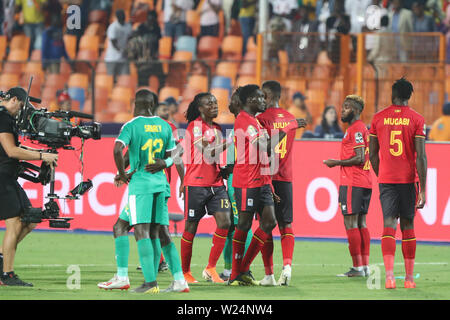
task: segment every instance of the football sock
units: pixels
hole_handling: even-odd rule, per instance
[[[241,268],[241,272],[247,272],[249,269],[251,264],[256,256],[261,250],[265,242],[269,236],[269,234],[265,233],[259,226],[258,228],[253,235],[252,240],[246,253],[245,254],[244,258],[242,259]]]
[[[186,231],[184,231],[180,242],[181,246],[181,250],[180,251],[181,255],[182,267],[183,273],[186,273],[190,271],[190,265],[191,261],[192,253],[193,240],[195,235],[190,233]]]
[[[240,274],[241,270],[241,266],[245,248],[245,240],[247,236],[246,232],[236,228],[233,239],[232,249],[232,272],[230,278],[230,279],[234,279]]]
[[[293,254],[295,242],[295,237],[292,228],[285,227],[287,228],[280,229],[281,239],[281,243],[283,258],[283,266],[287,265],[291,265],[292,263]]]
[[[184,280],[183,272],[182,271],[180,258],[178,252],[174,243],[170,242],[169,244],[164,247],[162,247],[163,254],[167,261],[170,270],[175,281],[176,280]]]
[[[394,261],[395,256],[396,244],[395,236],[396,230],[392,228],[385,227],[383,233],[381,241],[381,245],[383,258],[385,269],[386,275],[386,279],[394,279],[393,273]]]
[[[157,270],[155,271],[154,255],[153,248],[150,238],[145,238],[137,241],[137,246],[139,255],[139,259],[142,269],[143,274],[144,276],[145,282],[151,282],[156,281],[156,274]]]
[[[405,281],[413,281],[414,263],[415,259],[416,245],[416,241],[414,229],[402,230],[402,251],[404,259],[405,268],[406,274]]]
[[[159,238],[155,239],[151,239],[154,255],[154,267],[156,271],[157,274],[158,272],[159,267],[161,256],[162,256],[162,252],[160,240]]]
[[[224,246],[223,253],[224,265],[224,269],[229,270],[231,270],[232,266],[232,243],[234,234],[234,230],[233,232],[228,232],[227,238]]]
[[[347,234],[349,251],[352,258],[353,263],[353,267],[358,269],[359,271],[362,266],[361,247],[361,237],[360,232],[358,228],[353,228],[351,229],[347,229],[346,232]]]
[[[120,278],[124,278],[128,277],[128,261],[130,248],[128,235],[124,235],[126,236],[120,236],[114,239],[115,243],[115,256],[117,268],[117,276]]]
[[[361,246],[362,264],[363,266],[367,266],[369,265],[370,247],[370,235],[369,231],[367,227],[363,228],[360,228],[361,240]]]
[[[273,268],[273,239],[271,234],[270,234],[264,244],[261,250],[261,253],[265,270],[265,275],[270,275],[274,273]]]
[[[223,229],[217,228],[213,236],[212,241],[212,245],[211,249],[207,268],[212,268],[216,267],[217,262],[223,250],[227,237],[228,229]]]
[[[245,241],[245,247],[244,254],[246,253],[253,237],[253,233],[251,229],[250,229],[247,234],[247,237]]]

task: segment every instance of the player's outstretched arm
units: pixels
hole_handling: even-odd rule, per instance
[[[131,176],[128,176],[125,171],[125,162],[123,154],[123,151],[125,147],[123,143],[119,141],[116,141],[114,147],[113,156],[114,154],[114,159],[118,172],[118,177],[122,182],[127,183],[128,183]]]
[[[426,201],[426,196],[425,194],[426,190],[427,168],[427,158],[425,150],[425,139],[422,137],[415,137],[416,160],[417,171],[419,178],[420,190],[417,203],[417,208],[421,210],[424,206]]]
[[[377,137],[373,135],[370,136],[369,149],[369,156],[372,167],[376,175],[377,176],[378,176],[379,168],[379,142]]]

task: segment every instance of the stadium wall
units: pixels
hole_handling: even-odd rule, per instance
[[[325,159],[339,157],[340,143],[336,141],[296,141],[294,145],[294,182],[294,220],[293,227],[296,237],[346,238],[341,214],[338,205],[339,168],[329,169],[321,162]],[[98,141],[89,140],[85,142],[84,157],[85,164],[83,180],[92,179],[94,186],[81,200],[59,202],[62,215],[73,217],[70,229],[80,229],[92,231],[111,231],[121,209],[127,202],[127,187],[116,188],[112,183],[116,171],[112,154],[114,138],[104,138]],[[425,208],[418,212],[415,224],[417,240],[450,242],[450,144],[427,143],[426,147],[428,159],[427,203]],[[78,151],[61,151],[58,166],[56,170],[56,192],[61,196],[65,195],[81,181],[80,146],[77,138],[74,145]],[[375,176],[374,175],[372,199],[367,219],[367,223],[373,239],[379,239],[382,232],[382,216]],[[20,180],[34,207],[41,207],[47,200],[42,197],[49,192],[49,187]],[[179,184],[175,168],[172,168],[172,197],[169,202],[169,213],[183,213],[183,201],[176,196]],[[199,225],[198,233],[213,233],[215,229],[214,219],[206,216]],[[185,222],[181,221],[177,226],[178,232],[183,230]],[[47,229],[49,224],[43,221],[38,228]],[[280,235],[277,228],[273,235]],[[0,221],[0,227],[4,227],[4,221]],[[169,228],[173,232],[173,221]]]

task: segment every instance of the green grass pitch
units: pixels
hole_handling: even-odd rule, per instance
[[[380,244],[371,244],[371,266],[373,271],[379,270],[379,276],[374,273],[369,280],[362,278],[340,278],[335,275],[347,271],[351,263],[346,242],[326,241],[296,241],[293,264],[292,280],[290,287],[229,287],[225,285],[208,283],[200,276],[207,262],[211,243],[211,237],[197,237],[194,241],[192,264],[192,272],[199,282],[190,286],[192,292],[151,295],[140,295],[125,291],[114,292],[97,289],[97,283],[110,279],[115,272],[114,245],[112,234],[102,234],[46,232],[33,232],[19,245],[15,270],[23,280],[34,283],[34,288],[0,287],[0,300],[16,299],[51,300],[70,300],[74,299],[93,300],[136,300],[140,299],[185,300],[193,299],[198,300],[265,300],[270,299],[293,300],[349,300],[356,299],[361,300],[426,299],[435,300],[450,299],[450,246],[441,245],[417,244],[415,273],[419,275],[416,289],[403,289],[403,280],[397,279],[397,290],[384,290],[384,273]],[[144,279],[141,272],[136,270],[138,259],[135,238],[130,235],[130,279],[132,288],[140,285]],[[275,276],[278,281],[282,262],[280,240],[274,240],[274,254]],[[394,271],[396,276],[405,276],[400,244],[398,244]],[[262,279],[264,272],[261,256],[258,254],[252,266],[252,271],[258,280]],[[74,273],[70,268],[72,264],[80,269],[80,289],[70,289],[71,277]],[[158,282],[161,290],[167,288],[172,279],[169,271],[158,274]],[[223,269],[223,258],[218,261],[218,272]],[[175,244],[179,249],[180,237],[173,237]],[[0,231],[0,239],[3,239],[4,231]]]

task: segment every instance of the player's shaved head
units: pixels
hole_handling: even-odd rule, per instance
[[[268,90],[271,92],[274,99],[279,100],[281,97],[281,91],[282,91],[280,83],[278,81],[270,80],[269,81],[265,81],[262,86],[263,91]]]
[[[400,99],[401,101],[405,101],[409,100],[414,90],[412,85],[409,81],[402,77],[402,78],[396,81],[395,82],[392,86],[392,102],[396,99]]]
[[[151,115],[151,111],[153,110],[156,103],[155,98],[156,94],[147,89],[142,89],[138,91],[137,91],[135,95],[135,109],[134,114],[137,115]]]

